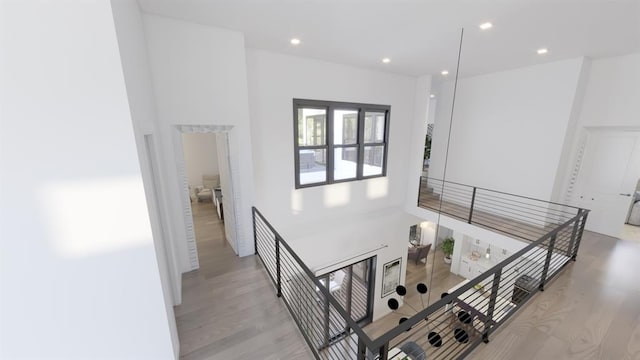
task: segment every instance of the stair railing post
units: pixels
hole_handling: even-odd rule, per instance
[[[473,191],[472,196],[470,208],[468,219],[468,223],[471,224],[472,222],[472,218],[474,207],[476,195],[477,188],[475,187],[473,187]]]
[[[417,199],[417,204],[418,208],[420,204],[420,199],[422,188],[422,184],[423,178],[424,177],[420,176],[419,181],[419,189]]]
[[[362,338],[358,337],[357,359],[358,360],[366,360],[367,356],[367,347]]]
[[[549,244],[547,251],[546,258],[541,277],[539,287],[540,291],[544,291],[544,286],[545,286],[549,268],[554,248],[557,234],[553,234],[550,239]]]
[[[323,331],[324,337],[324,342],[323,346],[327,348],[330,344],[330,306],[329,299],[325,296],[321,296],[324,300],[324,327]],[[324,284],[325,284],[328,291],[330,288],[330,275],[331,274],[327,273],[324,278],[325,280]]]
[[[491,327],[493,320],[493,315],[494,315],[498,292],[500,284],[502,269],[500,269],[494,274],[494,278],[492,284],[492,288],[487,311],[487,317],[484,326],[484,331],[482,336],[483,342],[488,343],[489,341],[489,331]]]
[[[252,207],[252,213],[253,225],[254,245],[254,254],[257,255],[258,253],[257,239],[256,224],[256,211],[255,207]]]
[[[276,247],[275,252],[276,250],[276,264],[277,292],[277,296],[280,297],[282,296],[281,287],[281,266],[280,245],[280,239],[276,234],[276,244],[275,242]]]
[[[567,256],[571,257],[571,258],[574,262],[577,258],[575,257],[576,253],[573,248],[575,243],[578,229],[581,217],[577,217],[573,226],[572,232],[569,243]],[[578,210],[579,214],[581,213],[581,210]]]
[[[580,245],[582,237],[586,223],[588,214],[588,211],[584,210],[583,211],[583,215],[581,219],[576,238],[574,253],[572,257],[572,258],[575,262]]]
[[[346,309],[345,309],[347,314],[351,315],[352,311],[352,305],[353,283],[353,265],[348,266],[347,279],[347,287],[346,292],[347,290],[346,299],[347,303],[346,304]],[[349,334],[349,333],[351,329],[347,322],[347,324],[345,328],[345,334]]]
[[[387,342],[379,348],[379,355],[378,359],[381,360],[388,360],[389,344],[388,342]]]

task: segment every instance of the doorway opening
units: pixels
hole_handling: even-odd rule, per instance
[[[202,273],[209,273],[218,271],[219,267],[211,265],[217,264],[226,257],[235,255],[234,249],[228,249],[233,238],[231,232],[226,229],[224,215],[226,206],[228,214],[232,214],[230,207],[232,190],[227,142],[227,134],[223,132],[199,133],[181,133],[184,164],[184,180],[186,180],[191,210],[191,222],[194,234],[199,267]]]
[[[353,320],[361,326],[371,323],[373,318],[373,301],[375,281],[376,257],[374,256],[319,276],[318,280],[326,286],[330,293],[346,311]],[[322,331],[323,335],[323,342],[316,345],[319,350],[327,347],[334,342],[343,339],[345,334],[350,334],[350,327],[342,317],[338,315],[335,309],[326,302],[322,304],[324,324]],[[307,322],[303,326],[309,325],[314,322]]]
[[[194,221],[194,211],[204,210],[198,213],[198,219],[203,216],[203,225],[211,225],[211,222],[219,221],[222,232],[218,238],[225,241],[231,248],[233,254],[238,255],[238,247],[237,228],[238,224],[235,203],[238,198],[235,193],[235,179],[233,175],[238,164],[232,164],[229,137],[230,126],[206,125],[199,126],[176,126],[173,136],[176,157],[177,173],[179,179],[181,204],[186,235],[187,252],[191,270],[200,269],[200,262],[199,249],[196,237],[196,225]],[[212,229],[202,230],[209,234]]]
[[[624,240],[640,241],[640,179],[639,179],[636,186],[635,191],[630,198],[632,198],[628,213],[620,238]]]

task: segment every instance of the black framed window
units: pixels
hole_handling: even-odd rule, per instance
[[[293,99],[294,119],[294,132],[295,180],[296,188],[315,186],[340,182],[358,180],[374,177],[386,176],[386,160],[388,141],[390,106],[339,102]]]

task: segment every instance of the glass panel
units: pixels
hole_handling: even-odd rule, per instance
[[[326,109],[298,108],[298,145],[301,146],[326,145]]]
[[[366,112],[365,115],[364,143],[375,143],[384,142],[385,122],[385,112]]]
[[[299,176],[301,185],[314,183],[325,182],[327,178],[326,173],[326,156],[327,154],[326,149],[301,149],[299,152]]]
[[[363,176],[368,176],[381,175],[384,158],[384,150],[385,146],[365,146],[364,151],[364,159]]]
[[[334,144],[357,144],[358,124],[358,110],[334,110],[333,117],[333,122]]]
[[[354,146],[355,147],[334,148],[334,180],[339,180],[355,178],[357,173],[358,148]]]

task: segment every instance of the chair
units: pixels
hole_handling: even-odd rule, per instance
[[[196,194],[198,202],[207,201],[213,201],[213,189],[219,187],[220,182],[219,179],[219,175],[203,175],[202,178],[203,186],[196,188]]]
[[[414,247],[410,248],[408,251],[408,260],[414,260],[416,265],[418,265],[419,260],[425,259],[425,263],[432,244],[428,244],[426,245],[421,245]]]
[[[330,293],[333,293],[340,290],[346,274],[343,270],[337,270],[334,275],[334,279],[330,281],[329,285],[329,289]]]
[[[344,271],[343,270],[339,270],[334,273],[333,279],[329,281],[329,290],[331,294],[340,290],[344,281],[344,279],[346,275]],[[319,280],[324,286],[325,284],[325,279],[320,278]],[[320,293],[320,290],[316,285],[316,292]]]

